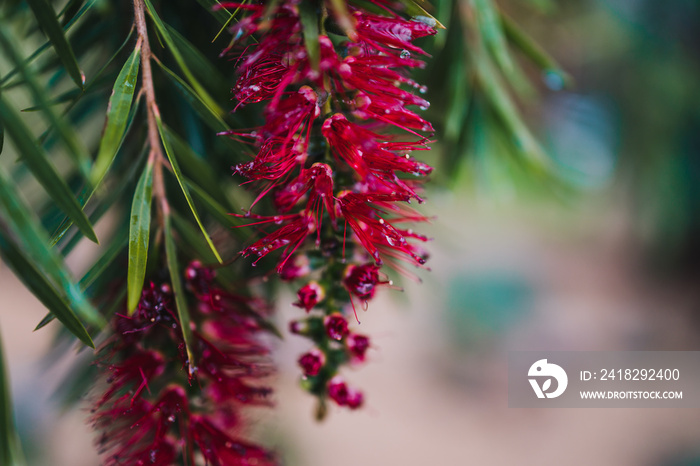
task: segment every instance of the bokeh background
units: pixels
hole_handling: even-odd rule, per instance
[[[498,117],[477,91],[464,109],[451,108],[450,81],[471,76],[468,70],[456,70],[451,58],[455,52],[437,42],[428,44],[436,58],[423,77],[431,86],[427,96],[434,103],[429,111],[444,138],[427,157],[438,167],[422,210],[437,217],[424,231],[431,237],[430,273],[421,273],[422,284],[404,281],[405,293],[385,289],[360,317],[360,329],[374,341],[368,363],[346,377],[367,394],[367,408],[354,412],[337,409],[320,425],[313,420],[313,400],[298,388],[297,356],[307,349],[303,340],[292,336],[276,343],[278,409],[250,411],[260,437],[283,452],[285,464],[299,466],[418,465],[700,465],[700,411],[656,409],[511,409],[507,407],[506,358],[508,350],[700,350],[700,208],[700,2],[693,0],[534,0],[499,2],[505,12],[549,52],[571,76],[567,86],[560,77],[544,74],[516,52],[512,54],[528,85],[510,87],[522,118],[553,162],[546,176],[514,161],[509,132],[499,130]],[[46,312],[4,266],[0,270],[0,318],[20,431],[32,465],[75,466],[98,465],[84,408],[64,411],[52,396],[74,358],[86,354],[51,354],[51,329],[30,332]],[[78,273],[97,250],[83,243],[70,255],[69,264]],[[286,322],[297,310],[291,307],[292,295],[282,292],[279,321]],[[443,23],[454,26],[459,11],[437,0]],[[109,218],[97,226],[108,231]],[[449,123],[458,113],[461,124]]]

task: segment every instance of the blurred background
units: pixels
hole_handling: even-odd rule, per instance
[[[359,329],[373,339],[368,363],[346,375],[350,383],[365,390],[367,407],[356,412],[334,409],[323,424],[313,421],[313,400],[298,388],[297,356],[308,349],[302,339],[291,336],[276,344],[278,409],[250,411],[262,439],[281,450],[286,464],[300,466],[413,465],[700,465],[700,410],[633,409],[509,409],[507,404],[506,365],[508,350],[700,350],[700,85],[700,2],[693,0],[531,0],[498,2],[504,13],[548,51],[569,75],[539,69],[516,50],[498,67],[514,72],[506,89],[521,118],[510,120],[500,113],[492,81],[477,53],[460,51],[440,36],[426,46],[434,56],[421,79],[430,83],[428,118],[436,121],[439,141],[424,158],[438,167],[422,211],[437,217],[424,231],[431,237],[430,273],[421,273],[422,285],[404,281],[405,293],[385,289],[362,315]],[[63,356],[60,364],[46,363],[52,330],[30,332],[46,312],[5,267],[0,270],[0,317],[19,425],[32,465],[77,466],[98,464],[84,407],[63,412],[51,396],[75,355]],[[434,1],[448,34],[469,34],[469,7],[480,1]],[[68,259],[75,271],[84,271],[85,258],[96,254],[91,245],[82,243]],[[291,307],[292,295],[281,295],[279,322],[288,321],[298,309]],[[541,169],[540,151],[552,158],[546,170]],[[472,53],[469,60],[454,60],[454,55]],[[109,229],[108,220],[98,223],[98,229]]]

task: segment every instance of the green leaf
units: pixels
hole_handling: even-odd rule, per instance
[[[172,167],[173,172],[179,184],[196,221],[212,251],[216,257],[219,263],[223,262],[208,233],[202,223],[198,213],[179,167],[177,160],[168,141],[162,122],[157,115],[156,120],[161,139],[166,153]]]
[[[1,218],[8,223],[13,232],[13,236],[22,242],[23,248],[32,258],[32,263],[50,280],[54,283],[71,308],[76,310],[84,319],[98,326],[104,324],[104,321],[90,304],[70,276],[57,252],[47,246],[48,240],[44,231],[33,217],[28,206],[16,193],[16,189],[3,170],[0,168],[0,206]]]
[[[170,25],[165,25],[175,45],[182,55],[183,61],[188,64],[189,69],[191,69],[194,76],[211,90],[222,90],[228,93],[229,87],[226,80],[218,69],[197,48]]]
[[[314,1],[307,1],[299,3],[299,10],[302,27],[305,46],[309,59],[310,64],[312,69],[318,71],[320,63],[319,23],[320,13],[318,9],[319,4]]]
[[[66,119],[60,117],[53,108],[50,99],[45,90],[38,82],[34,72],[24,64],[24,60],[12,39],[8,36],[6,27],[0,27],[0,46],[5,52],[10,61],[14,63],[26,83],[26,87],[30,92],[36,104],[42,111],[51,126],[55,129],[63,143],[69,156],[73,160],[84,176],[88,178],[90,167],[90,160],[87,150],[72,127],[68,123]]]
[[[53,285],[41,271],[37,269],[32,260],[24,255],[20,249],[4,231],[0,228],[0,249],[3,258],[22,282],[39,300],[50,312],[52,317],[57,318],[70,332],[87,345],[94,348],[94,344],[86,329],[66,302]]]
[[[506,36],[510,43],[517,48],[537,66],[538,66],[545,75],[551,78],[556,76],[560,84],[560,88],[569,87],[573,84],[573,78],[559,65],[555,59],[548,54],[545,50],[523,31],[513,20],[500,11],[500,18]]]
[[[176,306],[185,344],[188,361],[188,366],[189,374],[192,375],[194,370],[194,357],[192,352],[193,340],[189,311],[181,281],[180,270],[178,264],[177,256],[170,216],[165,216],[164,230],[166,257],[167,264],[169,271],[172,287],[175,298]]]
[[[227,213],[226,209],[200,187],[189,181],[186,181],[187,185],[204,207],[220,224],[233,228],[231,231],[239,240],[244,241],[250,238],[249,234],[239,228],[241,222],[237,222],[233,216]]]
[[[85,236],[93,242],[98,243],[98,239],[89,221],[78,202],[60,174],[56,170],[45,152],[37,142],[16,111],[0,95],[0,118],[27,166],[54,201],[71,219]]]
[[[223,8],[218,7],[222,4],[217,0],[196,0],[199,4],[216,18],[222,25],[227,23],[233,15],[227,10]]]
[[[108,270],[114,261],[119,255],[127,244],[128,242],[128,237],[125,227],[117,233],[116,237],[111,240],[110,245],[107,249],[85,274],[78,283],[79,287],[84,291],[88,289],[104,272]]]
[[[145,275],[150,234],[152,189],[153,163],[148,163],[139,180],[133,199],[130,220],[128,272],[127,276],[128,304],[127,308],[130,315],[135,311],[141,296]]]
[[[147,9],[158,31],[163,38],[167,46],[185,77],[187,81],[192,87],[199,98],[213,113],[221,117],[226,113],[223,110],[211,96],[207,92],[195,77],[188,66],[176,44],[165,25],[157,14],[150,0],[144,0]]]
[[[163,64],[159,62],[157,62],[177,89],[182,94],[185,99],[205,123],[212,129],[217,132],[223,132],[230,129],[221,116],[212,110],[195,92],[186,82]]]
[[[9,375],[6,367],[6,363],[2,346],[2,341],[0,338],[0,464],[10,466],[18,466],[26,464],[21,448],[20,440],[15,427],[10,388]]]
[[[73,223],[70,218],[66,218],[52,236],[50,246],[55,246],[61,240],[71,227]],[[96,210],[90,215],[89,219],[95,224],[106,208],[106,202],[103,200],[98,206]],[[136,104],[132,106],[127,121],[127,128],[124,134],[128,133],[129,129],[133,123],[140,99],[140,96],[137,96]],[[126,182],[134,178],[125,176],[122,183],[118,184],[119,188],[109,192],[110,203],[116,202],[116,193],[123,191]],[[99,180],[93,187],[92,191],[84,198],[83,206],[87,205],[101,184],[102,180]],[[135,175],[135,171],[139,164],[136,160],[131,171]],[[124,141],[123,137],[116,152],[118,152]],[[71,247],[66,250],[64,248],[64,254],[67,254]],[[145,153],[142,153],[138,159],[142,159]],[[101,209],[105,209],[100,213]]]
[[[169,127],[165,127],[166,134],[174,153],[181,164],[184,171],[200,186],[206,187],[207,192],[216,199],[225,200],[226,196],[210,164],[206,162],[204,158],[199,155],[182,139],[173,131]]]
[[[140,44],[134,50],[126,61],[115,82],[108,106],[105,127],[101,140],[93,172],[91,177],[93,184],[97,184],[103,178],[117,153],[126,130],[136,86],[140,63]]]
[[[89,0],[89,2],[81,8],[69,22],[63,27],[63,31],[66,32],[71,29],[74,24],[99,0]],[[32,62],[46,50],[51,46],[51,41],[47,41],[30,55],[25,61],[25,65],[28,65]],[[5,87],[11,86],[5,84],[19,71],[15,68],[0,79],[0,86]]]
[[[481,36],[485,44],[493,55],[495,61],[508,79],[514,83],[520,83],[523,79],[522,75],[518,73],[509,52],[500,19],[497,11],[491,0],[473,0],[478,23]]]
[[[74,53],[64,34],[63,29],[59,23],[55,12],[51,4],[46,0],[26,0],[32,10],[37,21],[45,33],[52,44],[59,58],[69,74],[78,87],[83,88],[85,82],[85,78],[79,67]]]
[[[337,22],[341,28],[349,38],[354,39],[355,35],[354,24],[353,19],[348,10],[346,0],[331,0],[331,7],[333,11],[335,18]]]

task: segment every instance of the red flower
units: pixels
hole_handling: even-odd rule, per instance
[[[116,315],[113,322],[113,333],[101,350],[102,356],[99,365],[107,375],[108,389],[98,399],[93,410],[93,425],[103,433],[98,440],[101,452],[106,453],[105,462],[108,466],[127,465],[170,465],[185,455],[187,464],[195,464],[195,457],[201,455],[210,465],[276,464],[273,456],[262,448],[233,438],[226,432],[239,423],[238,406],[242,404],[269,404],[270,389],[255,383],[270,372],[264,358],[267,351],[255,338],[258,327],[250,316],[255,300],[236,297],[217,288],[213,285],[214,273],[196,261],[186,268],[187,289],[192,293],[191,300],[197,303],[189,311],[193,323],[199,324],[193,333],[192,350],[196,359],[187,362],[177,314],[173,312],[169,286],[156,287],[152,284],[144,289],[138,312],[131,317]],[[191,384],[190,375],[184,368],[191,365],[196,383]]]

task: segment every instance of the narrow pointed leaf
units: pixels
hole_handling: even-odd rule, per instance
[[[55,246],[64,236],[73,224],[72,220],[67,217],[51,237],[50,246]],[[136,113],[138,110],[139,98],[137,97],[136,104],[132,106],[127,121],[127,127],[125,133],[126,135],[134,121]],[[84,199],[83,208],[91,200],[96,191],[100,186],[104,178],[104,174],[95,184],[91,192]],[[97,210],[90,214],[89,218],[94,224],[104,212],[103,210],[100,214],[100,209],[105,208],[106,204],[104,200],[98,206]],[[110,205],[116,201],[113,191],[108,197],[111,199]],[[134,166],[132,171],[135,176],[135,169],[139,166],[138,161],[134,161]],[[124,135],[117,148],[117,153],[124,141]],[[123,190],[124,184],[122,183],[119,188],[118,191]],[[65,255],[71,248],[63,249]],[[137,160],[143,159],[144,154],[141,154]],[[131,177],[124,177],[124,181],[132,179]]]
[[[228,93],[229,89],[227,82],[219,70],[213,65],[211,61],[204,56],[202,52],[172,27],[168,25],[165,25],[175,45],[181,53],[184,62],[187,63],[189,68],[197,79],[204,84],[211,90],[223,90]]]
[[[218,132],[223,132],[229,129],[223,118],[209,107],[186,82],[163,64],[159,62],[158,63],[165,72],[167,78],[168,77],[177,89],[195,111],[209,127]]]
[[[99,0],[89,0],[87,4],[83,5],[81,9],[76,13],[74,17],[63,26],[64,33],[71,29],[71,27]],[[29,65],[32,62],[51,46],[51,41],[49,40],[32,53],[25,61],[25,65]],[[16,67],[0,79],[0,86],[7,87],[6,83],[19,71]]]
[[[128,300],[128,311],[130,315],[134,312],[140,299],[144,281],[147,261],[150,233],[153,165],[149,162],[140,178],[133,199],[130,220],[129,245],[129,254],[127,280]]]
[[[348,10],[346,0],[331,0],[331,6],[336,20],[339,25],[345,32],[345,33],[349,38],[354,39],[355,35],[354,24],[353,19]]]
[[[32,10],[37,21],[49,39],[66,70],[78,87],[83,88],[85,79],[79,67],[73,50],[67,40],[62,27],[59,23],[52,5],[46,0],[26,0]]]
[[[25,79],[26,86],[33,98],[36,106],[40,108],[49,123],[59,136],[68,154],[85,177],[89,175],[90,163],[88,152],[75,131],[64,118],[60,117],[52,106],[51,101],[45,90],[39,83],[34,72],[24,64],[24,59],[4,27],[0,27],[0,46],[10,60],[18,68],[20,75]]]
[[[75,310],[82,318],[95,325],[102,326],[105,322],[87,300],[82,292],[72,279],[56,250],[48,247],[48,239],[44,231],[32,214],[27,204],[18,195],[13,182],[7,176],[4,171],[0,168],[0,214],[0,218],[8,222],[13,234],[22,244],[22,250],[31,256],[32,263],[55,284],[57,288],[71,308]]]
[[[0,118],[23,160],[31,171],[53,200],[71,219],[85,236],[92,241],[98,243],[97,237],[92,226],[72,192],[48,158],[46,154],[21,119],[19,114],[0,95]]]
[[[0,228],[0,249],[4,260],[22,282],[39,300],[50,312],[52,317],[57,318],[70,332],[87,345],[94,348],[94,344],[86,329],[52,284],[42,272],[38,270],[29,258],[24,255],[14,242]]]
[[[107,171],[117,153],[127,126],[138,76],[140,63],[140,45],[132,53],[126,61],[115,82],[108,106],[105,127],[101,140],[92,177],[93,184],[97,184]]]
[[[21,466],[27,464],[21,450],[21,446],[15,426],[11,396],[9,376],[2,346],[2,341],[0,338],[0,464],[11,466]]]
[[[205,187],[208,193],[215,198],[224,201],[226,197],[215,174],[213,169],[210,164],[206,162],[204,158],[200,156],[182,139],[173,131],[166,126],[165,131],[174,153],[181,165],[183,170],[200,186]]]
[[[157,119],[157,123],[160,136],[168,158],[172,167],[173,172],[178,182],[190,208],[196,221],[212,251],[220,264],[223,262],[208,233],[202,223],[197,210],[179,167],[178,163],[171,148],[165,133],[162,122],[158,117]]]
[[[197,2],[209,12],[222,24],[226,24],[233,15],[225,9],[219,7],[221,3],[217,0],[197,0]]]
[[[174,238],[174,232],[172,228],[170,216],[165,215],[164,235],[165,239],[166,259],[171,281],[172,288],[175,298],[176,306],[185,344],[188,361],[189,374],[193,375],[194,359],[192,351],[193,341],[192,330],[190,324],[190,315],[181,280],[180,272]]]
[[[226,209],[200,187],[191,182],[187,181],[187,185],[204,208],[221,224],[232,228],[232,233],[240,240],[244,240],[249,239],[249,234],[237,227],[241,227],[240,222],[236,221],[234,217],[228,213]]]
[[[318,22],[320,16],[317,2],[307,1],[299,4],[300,18],[303,30],[303,35],[306,49],[312,69],[318,71],[320,62],[319,24]]]
[[[187,81],[192,87],[197,95],[212,112],[221,117],[226,113],[223,110],[217,103],[208,93],[196,78],[190,69],[183,56],[169,32],[166,26],[157,14],[150,0],[143,0],[146,6],[149,14],[153,20],[157,30],[163,38],[168,49],[173,56],[179,67],[183,73]]]
[[[513,20],[500,11],[500,16],[504,32],[509,42],[518,49],[526,56],[537,66],[538,66],[548,79],[548,83],[556,77],[557,81],[552,81],[555,85],[551,87],[558,91],[560,88],[572,86],[573,78],[562,68],[558,62],[520,28]]]
[[[108,270],[115,260],[127,245],[128,243],[128,237],[125,227],[111,240],[110,246],[107,249],[79,281],[79,287],[84,291],[88,289],[104,272]]]

